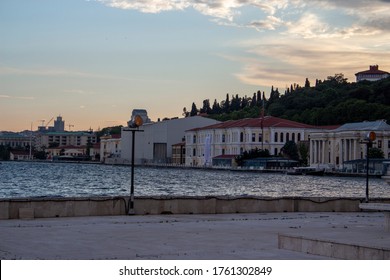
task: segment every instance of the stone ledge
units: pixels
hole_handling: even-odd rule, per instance
[[[355,244],[349,244],[327,240],[314,239],[301,236],[278,234],[278,248],[288,250],[300,252],[309,254],[325,256],[337,259],[354,260],[390,260],[390,248],[382,248],[363,246]]]
[[[360,203],[359,206],[360,209],[367,210],[387,211],[390,211],[390,203]]]
[[[19,208],[19,219],[34,219],[35,217],[35,212],[34,208]]]

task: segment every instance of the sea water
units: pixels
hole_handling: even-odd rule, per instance
[[[273,197],[352,197],[365,198],[366,180],[363,176],[358,178],[326,176],[317,177],[313,176],[294,176],[277,173],[262,173],[237,171],[204,169],[169,168],[140,167],[136,165],[134,175],[135,196],[250,196]],[[60,197],[124,196],[130,194],[131,167],[114,165],[52,162],[3,162],[0,166],[0,198]],[[390,187],[384,180],[377,178],[370,178],[369,183],[370,197],[390,197]]]

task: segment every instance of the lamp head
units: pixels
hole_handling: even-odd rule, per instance
[[[376,133],[372,131],[368,133],[366,137],[367,140],[371,142],[375,141],[376,139]]]
[[[131,128],[138,128],[138,127],[143,125],[143,120],[141,116],[139,115],[135,115],[137,116],[134,116],[132,120],[128,122],[128,126]]]

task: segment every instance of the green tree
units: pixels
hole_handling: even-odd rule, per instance
[[[203,99],[203,106],[200,110],[200,113],[203,113],[210,114],[212,110],[211,111],[210,103],[209,99],[205,99],[204,101]]]
[[[310,80],[309,82],[308,78],[306,78],[305,83],[305,88],[310,88]]]
[[[0,145],[0,160],[9,160],[10,158],[10,147],[6,145]]]
[[[270,153],[268,149],[264,149],[264,150],[257,148],[253,149],[249,150],[251,151],[244,151],[243,154],[236,157],[235,158],[236,162],[238,166],[242,166],[245,160],[251,159],[258,158],[270,157]]]
[[[196,116],[198,114],[198,110],[194,102],[193,101],[191,109],[190,116]]]
[[[287,141],[283,147],[282,146],[281,152],[282,154],[292,160],[296,160],[299,161],[299,157],[298,150],[296,143],[293,141]]]
[[[302,165],[306,166],[308,165],[309,153],[309,145],[305,144],[307,143],[299,142],[297,146],[298,146],[298,150],[300,161]]]
[[[377,148],[369,148],[369,153],[368,151],[369,158],[376,158],[383,159],[385,158],[384,153],[381,149]]]
[[[230,111],[230,98],[228,93],[227,92],[225,102],[223,104],[222,108],[224,113],[229,113]]]

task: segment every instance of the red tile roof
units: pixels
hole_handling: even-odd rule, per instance
[[[264,118],[260,117],[261,118],[256,118],[236,120],[232,120],[204,127],[199,128],[195,128],[187,131],[194,131],[212,129],[220,129],[233,128],[248,127],[259,128],[263,126],[264,128],[269,127],[297,128],[318,128],[315,126],[309,125],[272,116],[265,116]]]
[[[378,75],[389,74],[389,73],[385,71],[379,70],[379,66],[377,65],[372,65],[369,70],[359,72],[354,75],[369,74],[376,74]]]

